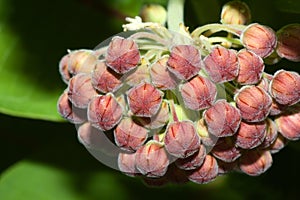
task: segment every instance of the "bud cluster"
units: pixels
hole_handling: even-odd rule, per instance
[[[263,71],[269,66],[265,61],[271,57],[285,58],[294,61],[299,61],[299,37],[300,24],[295,24],[285,27],[276,34],[270,27],[256,23],[248,24],[250,20],[250,11],[247,5],[238,0],[227,4],[223,7],[220,24],[209,24],[194,30],[190,35],[185,28],[183,34],[171,32],[160,24],[129,19],[130,23],[123,27],[127,30],[134,30],[128,37],[114,36],[105,44],[94,50],[79,50],[71,51],[60,60],[59,70],[63,80],[68,86],[58,101],[58,112],[66,119],[79,127],[79,139],[87,148],[99,153],[108,145],[101,146],[106,141],[111,143],[115,150],[105,154],[113,154],[118,169],[127,175],[142,177],[149,185],[162,185],[168,182],[183,183],[190,181],[198,183],[208,183],[219,175],[238,170],[254,177],[263,173],[272,166],[272,155],[284,147],[288,140],[296,140],[300,138],[300,75],[296,72],[279,70],[273,76]],[[228,31],[228,36],[217,37],[211,32]]]

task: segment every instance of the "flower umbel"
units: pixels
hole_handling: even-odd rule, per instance
[[[279,62],[280,58],[299,62],[299,24],[288,25],[276,32],[270,27],[257,23],[250,23],[251,14],[248,5],[239,1],[233,1],[226,4],[222,10],[220,23],[208,24],[197,28],[190,33],[183,23],[173,24],[176,20],[169,15],[182,0],[170,0],[168,8],[168,28],[164,27],[164,22],[143,22],[140,17],[126,18],[127,24],[123,25],[124,32],[112,37],[99,45],[94,50],[82,49],[68,52],[59,63],[59,71],[63,81],[67,84],[67,88],[58,99],[57,108],[61,116],[78,127],[78,137],[80,142],[101,162],[130,176],[139,176],[149,185],[161,186],[169,182],[184,183],[190,181],[201,184],[211,182],[220,175],[237,170],[252,176],[260,175],[270,168],[273,162],[272,155],[282,149],[288,141],[300,139],[300,104],[300,77],[298,73],[280,69],[272,75],[267,73],[269,65]],[[143,14],[151,14],[147,20],[154,17],[152,10],[144,10]]]

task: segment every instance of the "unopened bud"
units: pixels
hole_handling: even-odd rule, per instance
[[[251,12],[247,4],[241,1],[229,1],[222,7],[221,16],[221,22],[225,24],[237,24],[242,25],[247,24],[250,22],[251,18]]]
[[[204,145],[200,145],[200,146],[199,150],[192,155],[186,158],[178,158],[175,162],[176,166],[181,169],[186,170],[192,170],[197,168],[201,166],[206,156],[206,150]]]
[[[234,142],[232,138],[228,137],[224,137],[226,138],[220,138],[217,142],[217,143],[213,148],[211,152],[213,156],[225,162],[232,162],[236,160],[241,156],[241,152],[239,148],[236,147]]]

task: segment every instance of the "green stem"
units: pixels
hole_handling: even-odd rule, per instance
[[[233,25],[221,24],[215,23],[213,24],[209,24],[196,28],[191,34],[193,38],[197,38],[205,32],[209,30],[210,31],[213,33],[217,32],[224,31],[231,33],[235,35],[240,36],[242,32],[246,27],[247,26],[241,25]]]
[[[168,2],[167,11],[168,15],[167,16],[167,21],[168,29],[172,31],[179,32],[180,28],[179,29],[179,24],[184,24],[184,1],[186,0],[169,0]]]

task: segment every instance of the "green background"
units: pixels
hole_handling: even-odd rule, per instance
[[[106,199],[204,199],[294,199],[298,197],[299,191],[300,145],[299,141],[291,142],[280,153],[273,155],[273,167],[260,177],[250,177],[246,175],[235,173],[224,176],[209,184],[199,185],[191,183],[183,185],[171,185],[161,188],[150,188],[145,186],[141,180],[128,177],[103,165],[93,158],[77,140],[75,127],[71,124],[63,122],[56,110],[56,101],[66,86],[61,80],[58,71],[58,62],[68,49],[93,48],[102,41],[109,37],[122,31],[121,26],[124,22],[125,16],[137,16],[141,7],[144,3],[155,2],[166,6],[166,1],[113,0],[109,1],[93,0],[43,0],[39,1],[33,0],[22,1],[18,0],[0,0],[0,114],[0,182],[0,200],[7,200],[49,200],[83,200]],[[271,1],[255,0],[246,1],[252,10],[253,21],[265,24],[276,30],[288,23],[300,23],[300,2],[296,0],[275,0]],[[185,23],[192,30],[196,27],[207,23],[218,22],[221,5],[228,1],[220,0],[186,0],[185,15]],[[268,66],[267,71],[271,73],[281,68],[300,72],[299,63],[293,63],[283,60],[275,66]]]

